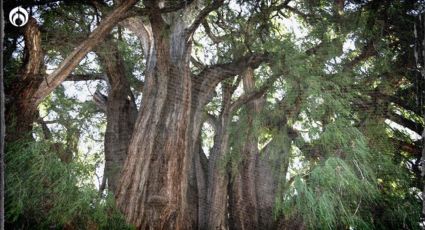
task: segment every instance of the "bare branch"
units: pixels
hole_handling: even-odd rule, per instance
[[[128,29],[136,35],[140,40],[142,44],[145,57],[148,57],[152,43],[153,39],[153,36],[152,31],[150,25],[149,25],[143,21],[141,17],[131,17],[133,18],[128,18],[120,23],[120,26],[121,25]]]
[[[406,128],[407,128],[416,133],[420,136],[422,132],[424,127],[420,124],[404,117],[394,112],[390,112],[388,115],[388,118],[394,122]]]

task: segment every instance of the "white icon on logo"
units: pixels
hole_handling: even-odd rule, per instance
[[[20,6],[18,6],[11,10],[9,14],[9,19],[12,25],[16,26],[17,27],[21,27],[25,25],[28,21],[28,13],[25,9]]]

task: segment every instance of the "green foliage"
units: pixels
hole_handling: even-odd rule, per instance
[[[60,161],[52,144],[47,142],[29,142],[27,143],[17,143],[7,146],[6,157],[6,185],[6,217],[8,228],[30,229],[62,228],[66,226],[79,229],[94,227],[101,229],[121,229],[128,228],[120,214],[114,207],[114,201],[110,195],[103,199],[91,183],[91,185],[78,183],[87,177],[84,164],[74,162],[67,164]]]
[[[318,160],[312,161],[313,165],[310,172],[306,175],[296,175],[293,182],[281,198],[277,197],[277,204],[276,209],[289,216],[297,215],[301,215],[305,224],[312,229],[332,229],[338,227],[358,226],[364,224],[362,219],[358,215],[361,208],[373,202],[377,194],[376,180],[370,158],[370,153],[360,133],[350,127],[331,124],[326,129],[322,136],[318,141],[320,144],[319,152],[320,156],[309,156],[312,157],[318,157]]]

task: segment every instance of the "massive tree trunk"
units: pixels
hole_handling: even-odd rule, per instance
[[[169,228],[182,229],[190,229],[194,227],[197,210],[193,210],[192,203],[187,195],[189,182],[188,173],[192,165],[192,157],[189,144],[191,139],[190,119],[191,109],[191,76],[189,65],[191,44],[186,39],[185,33],[182,21],[168,27],[162,19],[158,8],[153,8],[151,22],[151,33],[145,74],[146,78],[142,105],[129,148],[128,155],[123,171],[121,182],[117,195],[117,201],[127,220],[141,229],[165,229]]]
[[[141,39],[146,61],[145,82],[142,103],[130,144],[117,195],[117,204],[126,217],[127,221],[135,225],[140,229],[193,229],[205,221],[201,218],[204,214],[198,210],[204,206],[200,196],[197,203],[193,194],[202,195],[203,188],[193,188],[195,183],[191,183],[191,173],[195,172],[200,163],[194,160],[199,152],[199,136],[202,123],[203,108],[208,101],[217,84],[227,78],[240,74],[245,67],[250,66],[254,68],[267,59],[267,54],[252,54],[236,60],[230,63],[213,65],[206,68],[197,75],[193,75],[190,71],[189,64],[191,56],[191,43],[193,33],[207,14],[218,7],[223,1],[215,1],[200,11],[196,10],[199,6],[196,2],[176,11],[161,15],[171,7],[167,6],[163,7],[156,1],[144,2],[149,11],[149,21],[147,22],[140,18],[132,18],[122,23]],[[198,14],[193,18],[194,12]]]
[[[137,115],[137,110],[135,102],[126,73],[123,59],[120,54],[116,43],[110,37],[105,45],[95,51],[107,76],[109,85],[108,90],[108,95],[106,103],[106,108],[107,124],[104,143],[105,157],[105,165],[104,176],[107,182],[108,190],[115,193],[119,180],[120,173],[126,157],[129,143]]]

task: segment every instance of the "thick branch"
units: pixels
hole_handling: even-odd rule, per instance
[[[202,79],[202,87],[214,87],[220,82],[225,79],[235,76],[242,73],[248,66],[254,69],[258,67],[262,63],[267,61],[270,59],[270,55],[267,53],[263,53],[261,54],[252,54],[233,61],[234,62],[213,65],[206,68],[200,73],[195,77],[201,79]]]
[[[196,30],[205,18],[213,11],[217,9],[223,4],[224,0],[213,0],[213,2],[200,11],[200,12],[195,19],[191,26],[186,30],[186,35],[188,39]]]
[[[161,8],[158,9],[158,12],[162,14],[165,13],[170,13],[175,12],[186,7],[194,1],[192,0],[188,0],[186,1],[181,1],[177,2],[177,4],[165,6]],[[131,17],[140,16],[149,14],[150,9],[146,8],[134,7],[133,9],[128,12],[125,16],[126,18]],[[175,1],[171,1],[169,2],[175,3]]]
[[[205,114],[205,122],[206,122],[212,126],[215,132],[217,131],[217,128],[219,124],[218,123],[218,118],[213,115],[207,112]]]
[[[146,58],[149,57],[150,47],[151,49],[153,39],[153,35],[150,26],[145,23],[141,17],[132,17],[120,22],[120,26],[121,25],[128,29],[136,35],[140,40],[142,44],[144,54]]]
[[[306,14],[297,9],[290,6],[286,4],[282,4],[282,8],[283,8],[303,18],[304,19],[306,19],[310,16]]]
[[[196,96],[196,100],[198,100],[198,106],[204,105],[209,100],[213,93],[217,84],[224,80],[235,76],[241,74],[248,66],[254,69],[258,67],[260,64],[269,60],[270,55],[266,53],[261,54],[253,54],[240,58],[229,63],[219,64],[213,65],[205,68],[198,74],[193,76],[192,81],[192,87]]]
[[[60,65],[53,73],[49,75],[46,79],[40,86],[35,95],[33,99],[36,106],[58,86],[63,82],[72,71],[80,62],[85,56],[89,52],[101,41],[102,41],[114,26],[121,20],[123,15],[135,4],[136,4],[138,0],[128,0],[122,2],[117,8],[112,11],[110,15],[108,15],[90,35],[90,36],[77,47],[74,50]]]

